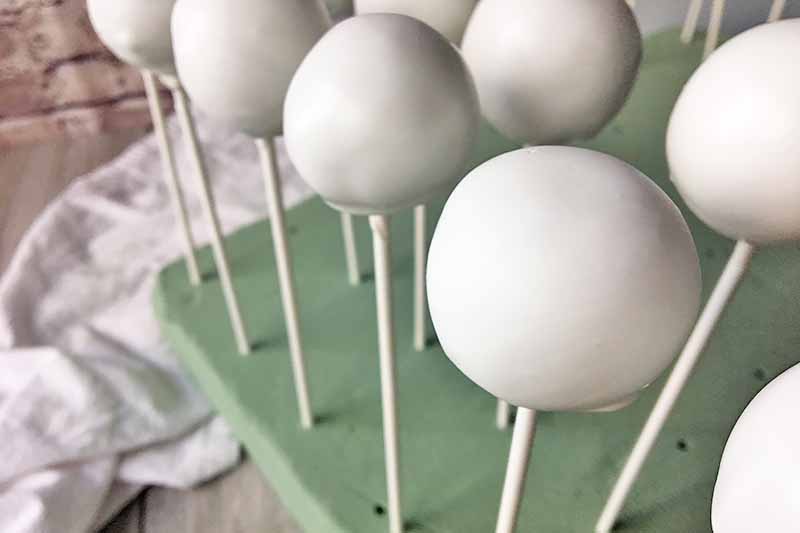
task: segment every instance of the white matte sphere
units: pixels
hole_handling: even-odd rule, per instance
[[[798,407],[800,403],[800,364],[786,371],[766,386],[749,404],[733,428],[724,450],[712,499],[712,525],[714,533],[796,533],[800,524],[800,425],[798,421]]]
[[[699,308],[701,281],[698,258],[689,229],[674,203],[650,180],[627,163],[599,152],[569,147],[546,146],[516,150],[497,157],[474,169],[456,188],[446,203],[431,243],[427,274],[430,313],[443,350],[459,369],[488,392],[515,405],[543,411],[611,410],[628,404],[671,363],[689,332]]]
[[[375,13],[393,13],[407,15],[421,20],[438,31],[454,44],[460,45],[466,26],[478,0],[355,0],[355,9],[358,14]]]
[[[172,23],[177,68],[182,83],[195,104],[213,118],[256,137],[274,136],[281,132],[284,101],[289,84],[298,66],[311,48],[327,30],[330,24],[329,14],[321,0],[177,0]]]
[[[87,5],[90,20],[101,41],[121,60],[139,68],[147,69],[163,75],[173,75],[175,71],[170,30],[170,20],[175,0],[88,0]]]
[[[686,85],[675,106],[668,129],[667,150],[673,180],[689,206],[707,224],[721,234],[756,244],[800,240],[800,67],[800,20],[791,19],[754,28],[725,43],[701,65]]]
[[[503,134],[524,144],[559,144],[572,140],[593,137],[616,114],[625,102],[637,75],[642,51],[641,35],[634,16],[625,0],[481,0],[467,27],[462,46],[465,58],[474,75],[484,116]]]
[[[458,52],[442,35],[416,19],[397,14],[370,14],[355,17],[339,23],[314,47],[298,70],[287,95],[284,122],[287,149],[301,176],[333,207],[357,214],[388,213],[425,202],[435,195],[448,192],[463,175],[463,169],[474,147],[479,121],[478,101],[470,75]]]

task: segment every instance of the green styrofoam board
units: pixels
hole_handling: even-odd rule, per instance
[[[347,284],[338,215],[315,198],[287,213],[317,427],[308,433],[299,428],[268,222],[260,222],[229,236],[228,247],[244,313],[257,348],[248,359],[237,355],[217,280],[211,274],[199,291],[189,287],[182,262],[169,265],[161,274],[153,299],[166,336],[216,408],[227,420],[299,523],[310,533],[371,533],[387,531],[375,316],[370,239],[365,220],[357,223],[358,245],[365,281],[354,289]],[[750,399],[773,377],[800,360],[800,250],[784,246],[759,253],[668,422],[625,507],[618,531],[673,533],[710,532],[710,502],[721,453],[729,431]],[[412,223],[410,214],[394,216],[392,224],[404,517],[411,531],[435,533],[483,533],[493,530],[511,433],[493,429],[495,401],[456,370],[434,343],[422,354],[412,351]],[[628,409],[606,414],[542,413],[525,497],[519,531],[589,532],[662,384],[663,377]],[[701,257],[706,297],[734,245],[702,225],[683,204],[670,183],[663,148],[667,118],[681,87],[700,60],[701,43],[684,48],[674,30],[648,38],[640,78],[624,110],[598,137],[581,145],[622,157],[650,176],[677,201],[690,224]],[[514,146],[485,128],[474,163]],[[203,271],[214,272],[209,250],[200,253]],[[434,217],[441,206],[431,206]]]

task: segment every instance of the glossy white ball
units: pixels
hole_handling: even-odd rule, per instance
[[[286,100],[284,120],[287,149],[301,176],[333,207],[357,214],[388,213],[425,202],[433,196],[448,192],[463,175],[463,168],[473,151],[479,120],[478,102],[470,75],[458,52],[442,35],[416,19],[397,14],[370,14],[355,17],[339,23],[325,35],[304,60],[291,84]]]
[[[173,75],[175,71],[170,30],[170,17],[176,0],[88,0],[87,5],[90,20],[101,41],[121,60],[139,68],[147,69],[163,75]]]
[[[752,400],[736,423],[725,446],[712,499],[712,524],[714,533],[789,533],[797,531],[800,515],[800,425],[796,422],[800,403],[800,364],[786,371],[771,382]]]
[[[724,44],[699,67],[681,93],[670,119],[667,140],[667,153],[674,182],[689,206],[705,223],[723,235],[757,244],[800,240],[800,96],[800,20],[791,19],[754,28],[739,35]]]
[[[481,0],[467,27],[462,46],[465,58],[474,75],[484,115],[501,133],[524,144],[560,144],[572,140],[592,137],[620,110],[637,76],[642,51],[641,36],[636,20],[625,0]]]
[[[283,106],[287,90],[295,71],[311,48],[327,30],[330,24],[329,14],[321,0],[177,0],[172,23],[177,69],[182,83],[195,104],[213,118],[256,137],[274,136],[282,131]]]
[[[435,29],[456,45],[460,44],[467,24],[478,0],[355,0],[355,8],[357,14],[378,13],[393,13],[406,15],[419,19]]]
[[[430,246],[427,281],[431,317],[443,351],[465,375],[492,394],[515,405],[543,411],[611,410],[628,404],[671,363],[694,323],[700,302],[701,279],[697,254],[687,225],[675,205],[653,182],[627,163],[608,155],[580,148],[547,146],[517,150],[497,157],[476,168],[454,190],[443,210]]]

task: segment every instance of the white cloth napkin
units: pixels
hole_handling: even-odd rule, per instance
[[[187,488],[214,476],[238,462],[240,447],[222,420],[214,416],[202,394],[195,388],[160,335],[150,302],[154,281],[161,267],[180,256],[181,247],[156,144],[151,134],[108,165],[78,180],[48,207],[23,238],[0,286],[0,530],[4,533],[69,533],[96,530],[146,485]],[[220,129],[199,118],[200,134],[225,231],[267,216],[263,188],[254,145],[249,138]],[[176,124],[170,122],[170,134],[177,153],[181,179],[187,192],[193,228],[199,241],[206,241],[206,223],[196,195],[197,177],[192,173]],[[279,160],[286,203],[291,206],[310,195],[310,190],[298,179],[279,143]]]

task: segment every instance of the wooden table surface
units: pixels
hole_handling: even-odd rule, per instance
[[[299,529],[280,503],[271,487],[266,483],[253,463],[247,458],[235,469],[191,491],[156,488],[148,488],[103,529],[103,533],[299,533]],[[21,237],[43,208],[75,178],[110,160],[143,135],[143,131],[137,130],[72,140],[59,139],[48,143],[3,150],[0,154],[0,273],[5,269]]]

